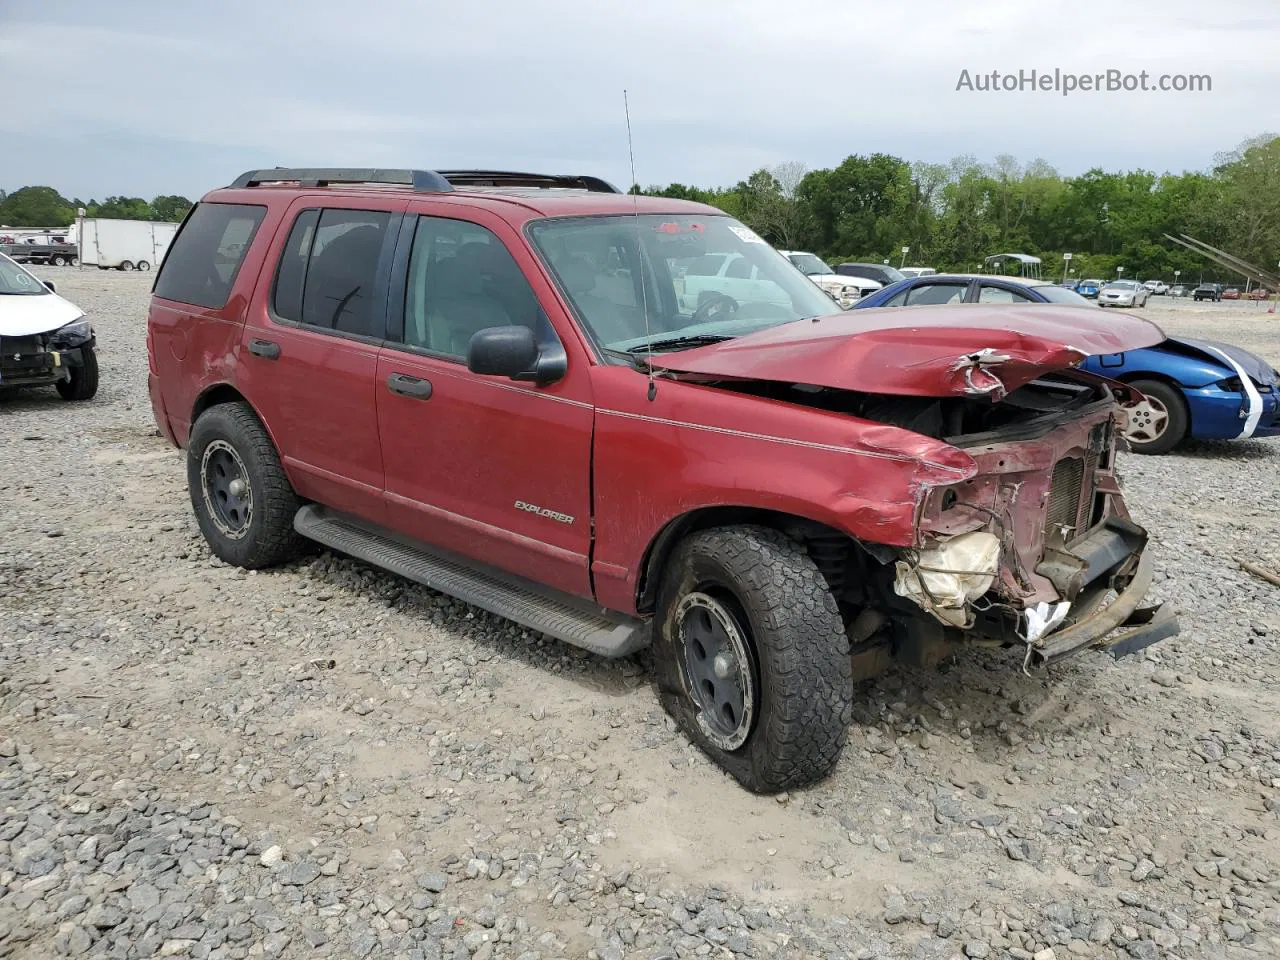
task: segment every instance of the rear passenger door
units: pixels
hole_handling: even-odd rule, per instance
[[[244,329],[241,362],[251,399],[271,432],[293,484],[303,497],[377,522],[383,519],[383,473],[373,389],[378,349],[385,336],[387,279],[405,201],[388,198],[328,198],[320,200],[300,200],[291,210],[269,263],[277,265],[270,283],[260,283],[259,298]]]
[[[375,389],[386,476],[387,515],[393,527],[437,547],[585,598],[592,595],[588,566],[592,527],[590,465],[593,418],[589,373],[581,342],[560,338],[543,307],[561,310],[548,284],[515,233],[502,222],[475,211],[476,222],[443,216],[406,217],[394,284],[397,294],[388,340],[379,357]],[[568,374],[547,386],[470,373],[466,365],[467,342],[477,330],[502,325],[530,325],[545,349],[568,348]]]

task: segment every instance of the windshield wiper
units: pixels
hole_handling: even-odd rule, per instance
[[[734,339],[734,335],[714,334],[696,334],[692,335],[680,335],[655,339],[627,348],[625,352],[632,355],[643,354],[653,350],[690,347],[722,342],[727,340]]]

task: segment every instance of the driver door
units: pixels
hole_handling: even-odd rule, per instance
[[[433,215],[407,216],[398,244],[391,288],[404,292],[391,303],[388,338],[379,353],[374,387],[385,478],[385,507],[391,526],[433,546],[585,598],[592,596],[588,567],[591,539],[591,447],[594,416],[588,366],[581,342],[556,330],[549,317],[557,314],[567,335],[572,333],[550,288],[512,228],[479,210],[467,213],[477,219],[460,219],[455,205]],[[546,386],[472,373],[466,366],[467,343],[476,330],[502,325],[529,325],[545,348],[561,345],[569,357],[567,376]]]

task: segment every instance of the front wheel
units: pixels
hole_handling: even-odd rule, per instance
[[[121,262],[119,266],[119,270],[126,272],[131,272],[134,268],[134,264],[130,261],[126,260]]]
[[[852,704],[852,665],[839,609],[820,571],[800,545],[777,531],[763,527],[739,526],[703,530],[681,543],[670,559],[660,588],[655,648],[658,687],[663,704],[687,736],[716,763],[752,792],[769,793],[805,786],[824,778],[837,762],[845,742]]]
[[[259,569],[283,563],[300,553],[304,542],[293,528],[293,519],[301,503],[288,481],[269,435],[252,410],[246,404],[231,403],[212,406],[200,416],[192,430],[187,457],[189,493],[198,524],[213,553],[225,562],[248,569]]]
[[[67,261],[62,255],[56,255],[50,259],[53,266],[60,267],[65,265]]]
[[[140,271],[145,272],[150,270],[151,266],[149,262],[144,260],[139,260],[136,265],[136,269]]]
[[[1124,406],[1129,420],[1124,436],[1133,452],[1142,454],[1155,455],[1167,453],[1183,440],[1187,433],[1189,417],[1185,401],[1179,391],[1163,381],[1149,380],[1136,380],[1128,384],[1146,395],[1143,400]]]
[[[69,367],[69,379],[57,382],[56,388],[60,396],[66,401],[87,401],[96,395],[99,383],[99,370],[96,354],[92,349],[85,348],[82,352],[82,361],[80,365]]]

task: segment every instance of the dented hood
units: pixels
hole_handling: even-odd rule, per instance
[[[1159,344],[1165,337],[1159,326],[1138,317],[1083,310],[1073,305],[950,305],[865,309],[809,320],[796,321],[715,344],[654,356],[653,368],[711,378],[751,379],[808,384],[871,393],[935,397],[956,396],[988,396],[995,400],[1046,373],[1067,369],[1090,355],[1120,352]]]

